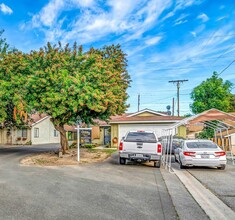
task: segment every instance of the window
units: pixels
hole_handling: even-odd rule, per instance
[[[57,130],[54,129],[54,137],[58,137],[59,134]]]
[[[156,138],[154,134],[155,133],[141,132],[129,132],[127,136],[125,141],[134,142],[132,141],[137,142],[139,141],[140,142],[155,143],[157,142]]]
[[[34,138],[38,138],[39,136],[39,128],[34,128]]]
[[[206,148],[210,149],[213,148],[217,148],[217,145],[211,142],[201,142],[197,141],[199,142],[187,142],[187,147],[190,148]]]
[[[24,138],[27,138],[27,129],[25,128],[23,129],[18,129],[17,132],[17,138],[22,138],[20,137]]]
[[[22,136],[23,138],[27,138],[27,129],[22,129]]]

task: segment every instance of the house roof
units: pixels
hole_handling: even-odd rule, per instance
[[[36,114],[31,114],[30,117],[31,121],[30,119],[29,125],[32,126],[33,126],[39,123],[47,118],[51,117],[49,116],[48,115],[43,113],[44,114],[34,113]]]
[[[162,112],[158,112],[153,110],[147,109],[146,109],[141,110],[141,111],[133,113],[127,113],[120,115],[112,116],[110,122],[110,124],[117,123],[115,124],[122,123],[162,123],[177,122],[181,120],[182,119],[181,117],[171,116],[168,115]]]
[[[168,115],[162,112],[158,112],[150,109],[145,108],[147,109],[144,109],[140,111],[133,113],[130,114],[126,117],[131,117],[139,115],[143,113],[150,113],[154,115],[162,116],[166,116]]]
[[[65,132],[66,131],[76,132],[77,130],[77,126],[73,125],[64,125]]]
[[[126,116],[121,116],[123,117],[118,117],[110,121],[111,125],[113,123],[134,123],[134,122],[138,123],[145,122],[143,123],[149,122],[153,123],[160,122],[177,122],[182,119],[181,117],[171,116],[134,116],[130,117]]]
[[[97,119],[93,120],[94,123],[99,126],[108,126],[109,124],[105,121]]]

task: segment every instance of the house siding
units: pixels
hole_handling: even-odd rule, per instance
[[[185,138],[186,138],[187,134],[187,130],[185,126],[179,126],[178,129],[177,136],[179,136]]]
[[[4,129],[0,129],[0,144],[9,145],[15,145],[30,144],[31,137],[31,133],[30,128],[26,128],[25,127],[27,136],[23,138],[22,135],[18,135],[21,134],[22,134],[22,129],[12,128],[11,129],[3,128]]]
[[[147,112],[143,112],[145,113],[141,113],[136,116],[142,117],[147,116],[156,116],[156,114],[154,114]]]
[[[117,143],[113,143],[113,139],[116,137],[117,139],[119,135],[118,126],[117,124],[112,124],[111,127],[111,147],[118,147],[118,144],[120,140],[119,139]]]
[[[60,136],[59,132],[57,137],[54,136],[54,131],[55,129],[53,123],[51,122],[49,117],[32,126],[31,133],[31,137],[32,143],[33,145],[40,144],[58,143],[60,142]],[[34,136],[35,127],[39,129],[39,136],[37,137]]]

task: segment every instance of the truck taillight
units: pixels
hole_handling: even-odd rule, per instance
[[[161,153],[162,152],[162,148],[161,144],[158,144],[157,147],[157,153]]]
[[[121,141],[119,146],[119,150],[122,151],[123,149],[123,142]]]

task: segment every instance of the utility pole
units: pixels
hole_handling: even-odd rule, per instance
[[[138,94],[138,113],[140,109],[139,110],[140,106],[140,94]]]
[[[177,88],[177,114],[179,118],[180,115],[180,105],[179,96],[180,84],[189,80],[172,80],[168,82],[171,83],[176,84]]]
[[[174,97],[172,100],[172,116],[174,116]]]

